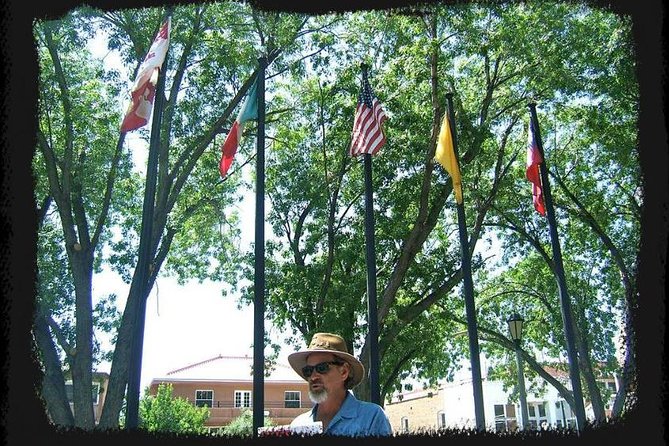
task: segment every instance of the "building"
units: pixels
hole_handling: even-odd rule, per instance
[[[218,356],[168,372],[165,377],[155,378],[150,383],[149,394],[156,395],[159,383],[172,383],[173,396],[185,398],[197,406],[206,406],[210,408],[210,416],[205,424],[213,433],[228,424],[245,410],[253,408],[253,358],[249,356]],[[312,404],[308,397],[308,385],[289,365],[278,363],[264,379],[264,412],[276,425],[288,424],[298,415],[310,409]]]
[[[109,374],[104,372],[97,372],[93,371],[93,381],[92,385],[93,389],[93,397],[92,397],[95,425],[99,423],[107,391],[109,379]],[[69,371],[66,375],[65,389],[69,404],[72,411],[74,410],[73,397],[73,384]]]
[[[389,417],[393,430],[401,433],[442,428],[465,429],[475,429],[476,425],[472,382],[471,378],[462,373],[460,378],[450,382],[443,382],[435,388],[396,394],[394,394],[384,408]],[[531,393],[528,381],[526,398],[528,407],[528,429],[569,427],[573,429],[576,425],[576,418],[569,405],[552,385],[545,385],[545,392],[538,394]],[[501,381],[488,380],[485,374],[482,378],[482,390],[486,430],[497,432],[516,430],[520,424],[520,403],[510,401],[510,389],[505,390]],[[568,373],[554,368],[546,367],[548,372],[563,383],[567,388],[571,388]],[[599,379],[601,383],[614,393],[617,388],[617,383],[613,377]],[[586,418],[594,421],[594,415],[590,401],[585,401]],[[610,411],[611,403],[605,408]]]
[[[418,390],[399,394],[392,397],[391,401],[385,404],[384,408],[394,432],[403,433],[415,432],[426,429],[429,430],[435,430],[446,425],[444,406],[444,396],[442,387]]]
[[[544,394],[536,395],[528,391],[526,396],[528,408],[528,424],[527,429],[537,429],[541,427],[575,427],[575,416],[570,407],[562,398],[554,387],[548,385]],[[509,390],[504,390],[502,382],[483,379],[482,387],[484,406],[484,414],[486,429],[494,432],[513,431],[519,427],[520,407],[518,402],[511,402],[509,396]],[[454,428],[475,428],[474,403],[471,379],[464,379],[459,381],[445,384],[443,389],[445,413],[445,427]]]

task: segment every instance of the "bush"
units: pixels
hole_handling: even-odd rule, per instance
[[[209,409],[205,407],[196,407],[183,397],[172,397],[172,385],[168,383],[160,383],[156,395],[150,395],[146,392],[139,405],[139,427],[152,432],[168,432],[192,434],[200,434],[206,432],[204,424],[209,417]]]
[[[252,410],[247,409],[241,413],[239,417],[235,418],[231,423],[223,428],[222,434],[226,436],[245,437],[251,437],[253,432],[253,414]],[[264,426],[273,426],[276,424],[268,417],[264,417]]]

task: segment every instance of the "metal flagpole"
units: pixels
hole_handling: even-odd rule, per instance
[[[536,103],[528,103],[531,115],[531,124],[533,128],[537,146],[541,156],[540,170],[541,180],[546,207],[546,213],[549,225],[555,268],[556,277],[560,299],[563,324],[567,346],[567,351],[573,395],[575,403],[574,411],[577,419],[577,431],[581,432],[585,425],[585,412],[580,377],[577,351],[575,346],[570,298],[568,294],[556,222],[544,152],[536,112]]]
[[[255,245],[254,301],[254,349],[253,372],[253,438],[258,438],[258,429],[264,425],[264,354],[265,272],[265,237],[264,233],[265,215],[264,203],[265,189],[265,154],[264,150],[265,114],[265,74],[266,58],[263,56],[258,59],[259,67],[257,77],[257,143],[256,196]]]
[[[126,429],[133,429],[138,427],[138,413],[142,360],[143,341],[145,324],[146,302],[149,290],[145,290],[150,273],[149,268],[151,250],[157,174],[158,155],[160,140],[160,131],[164,99],[165,75],[169,50],[160,69],[155,92],[152,125],[148,157],[144,199],[142,213],[142,222],[137,266],[138,300],[138,308],[135,320],[135,328],[131,350],[131,362],[128,374],[126,420]],[[172,11],[169,7],[165,15],[165,21],[171,15]]]
[[[370,401],[380,405],[379,373],[378,330],[376,273],[375,258],[375,247],[373,201],[372,178],[372,155],[368,153],[363,154],[364,162],[365,204],[365,230],[368,310],[368,331],[370,350],[370,356],[369,360],[370,366],[369,374],[370,392]],[[361,65],[363,76],[363,89],[366,84],[368,66],[365,64]]]
[[[457,211],[462,263],[463,279],[466,314],[471,366],[476,426],[477,430],[481,431],[485,430],[485,423],[479,351],[477,328],[469,249],[463,198],[463,202],[456,205]],[[456,128],[454,118],[452,100],[452,93],[446,94],[448,105],[448,115],[453,141],[453,149],[456,161],[459,165],[459,160],[457,148]]]
[[[367,281],[368,311],[368,331],[370,346],[370,369],[369,373],[370,391],[370,401],[380,405],[379,374],[378,327],[376,283],[375,248],[373,202],[372,179],[372,165],[371,154],[366,153],[364,157],[365,205],[365,229],[366,251]]]

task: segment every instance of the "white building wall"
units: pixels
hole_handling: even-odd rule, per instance
[[[445,420],[447,428],[476,428],[473,389],[470,382],[460,381],[459,382],[447,383],[443,386]],[[485,400],[485,392],[484,394],[484,402]]]
[[[463,366],[455,375],[453,382],[442,382],[443,408],[445,419],[445,427],[456,429],[475,429],[476,425],[471,370],[468,366],[467,361],[463,361]],[[533,416],[532,411],[528,409],[530,421],[534,421],[539,426],[538,405],[543,405],[546,413],[543,419],[548,427],[554,427],[575,426],[575,416],[570,407],[554,387],[541,379],[539,382],[545,384],[545,391],[539,396],[530,391],[530,381],[526,382],[528,406],[533,406],[535,410]],[[501,382],[487,380],[487,361],[484,355],[480,356],[485,424],[487,430],[495,431],[495,405],[504,405],[509,404],[509,394],[513,389],[505,393]],[[590,405],[586,405],[586,418],[594,421],[594,415]],[[513,403],[516,417],[520,423],[520,408],[517,401]],[[572,389],[569,380],[558,378],[567,388]],[[611,378],[611,384],[616,390],[619,384]]]
[[[473,390],[471,379],[443,384],[444,404],[444,410],[446,421],[446,426],[450,428],[469,428],[474,429],[476,425]],[[527,392],[527,406],[534,406],[534,411],[528,410],[530,418],[539,424],[540,419],[553,428],[564,424],[561,405],[564,404],[566,418],[574,418],[568,406],[559,395],[555,388],[548,386],[545,393],[540,396]],[[483,380],[482,387],[485,424],[487,430],[495,431],[495,405],[510,405],[508,393],[503,390],[502,382]],[[520,422],[520,410],[518,402],[514,402],[515,411],[515,418]],[[545,412],[545,416],[540,418],[539,405],[543,405]]]

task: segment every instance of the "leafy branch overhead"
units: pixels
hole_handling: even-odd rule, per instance
[[[33,331],[44,376],[41,389],[49,416],[58,425],[92,428],[95,424],[90,391],[91,376],[102,360],[111,360],[110,382],[99,427],[118,427],[130,365],[130,351],[139,305],[162,276],[219,282],[223,299],[232,292],[244,305],[253,301],[254,252],[241,245],[240,201],[254,192],[249,181],[255,155],[255,122],[246,128],[231,169],[223,180],[217,168],[223,142],[256,76],[258,58],[266,55],[266,219],[271,229],[266,246],[266,315],[283,333],[268,335],[268,341],[282,335],[299,348],[317,331],[340,332],[369,370],[362,163],[348,154],[363,62],[369,66],[369,83],[388,117],[384,124],[385,144],[373,159],[373,173],[381,388],[386,399],[410,378],[430,385],[451,377],[467,357],[460,249],[452,178],[433,160],[447,95],[452,93],[481,348],[495,377],[514,383],[507,356],[512,348],[504,321],[512,311],[524,314],[527,328],[522,351],[528,378],[539,377],[571,401],[570,391],[550,377],[536,352],[558,359],[565,349],[546,221],[534,211],[525,169],[529,101],[536,101],[559,225],[568,286],[572,292],[576,331],[585,392],[598,419],[603,419],[606,396],[595,382],[599,373],[619,373],[621,385],[612,410],[616,417],[626,412],[634,400],[636,360],[630,314],[639,301],[636,277],[643,195],[637,148],[638,93],[630,18],[580,4],[431,4],[412,9],[312,15],[255,10],[243,2],[174,6],[166,74],[165,107],[159,137],[155,210],[147,264],[138,265],[145,160],[149,126],[127,133],[118,132],[129,87],[162,21],[163,9],[101,11],[82,7],[55,21],[37,21],[33,29],[40,63],[38,129],[34,159],[35,207],[41,220],[38,236],[38,293]],[[117,272],[130,287],[126,297],[93,289],[93,278],[104,268]],[[99,32],[107,39],[108,50],[121,61],[117,67],[91,56],[85,43]],[[64,383],[72,379],[74,411],[70,409]],[[365,400],[370,388],[366,378],[355,390]],[[136,275],[141,265],[151,272],[143,284]],[[103,347],[100,338],[111,338],[111,348]]]

